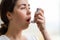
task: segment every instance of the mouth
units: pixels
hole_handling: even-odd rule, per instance
[[[30,19],[32,18],[28,18],[26,21],[29,23],[30,23]]]

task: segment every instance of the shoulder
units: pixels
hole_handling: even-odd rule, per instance
[[[3,36],[1,34],[0,39],[1,40],[3,40]]]
[[[9,40],[9,38],[4,35],[1,35],[0,38],[0,40]]]

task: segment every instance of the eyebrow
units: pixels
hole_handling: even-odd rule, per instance
[[[20,5],[26,6],[26,4],[21,4],[18,6],[22,6]],[[30,6],[30,4],[27,5]]]

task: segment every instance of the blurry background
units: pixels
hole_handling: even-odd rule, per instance
[[[59,11],[60,11],[60,3],[59,4],[60,0],[28,0],[30,4],[31,10],[32,13],[31,13],[32,19],[31,20],[33,20],[34,17],[34,14],[36,10],[36,8],[42,8],[44,10],[44,15],[46,20],[46,28],[48,31],[52,39],[52,40],[60,40],[60,30],[59,29],[60,29],[60,25],[59,24],[60,24],[60,20],[59,17],[60,17],[59,15],[60,15],[59,13],[60,13]],[[27,33],[28,32],[28,33],[30,32],[31,34],[35,35],[37,37],[37,39],[39,39],[39,40],[43,38],[41,37],[42,35],[40,34],[39,30],[38,30],[37,25],[35,23],[32,23],[29,25],[29,28],[22,33]],[[1,25],[2,22],[0,18],[0,25]],[[39,38],[41,38],[39,39]],[[0,0],[1,1],[1,0]],[[1,27],[1,26],[0,26]]]
[[[60,29],[59,31],[60,27],[60,24],[59,26],[60,22],[60,18],[59,20],[60,14],[59,16],[60,12],[60,2],[59,4],[60,0],[29,0],[29,2],[31,5],[32,17],[33,20],[34,11],[35,13],[36,8],[42,8],[44,11],[45,16],[44,14],[46,21],[46,28],[48,31],[52,39],[53,40],[60,40]],[[33,26],[35,26],[34,24]],[[36,33],[36,30],[35,31]]]

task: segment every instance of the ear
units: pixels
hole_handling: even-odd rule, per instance
[[[12,18],[12,13],[8,12],[7,11],[7,16],[8,20],[11,20]]]

